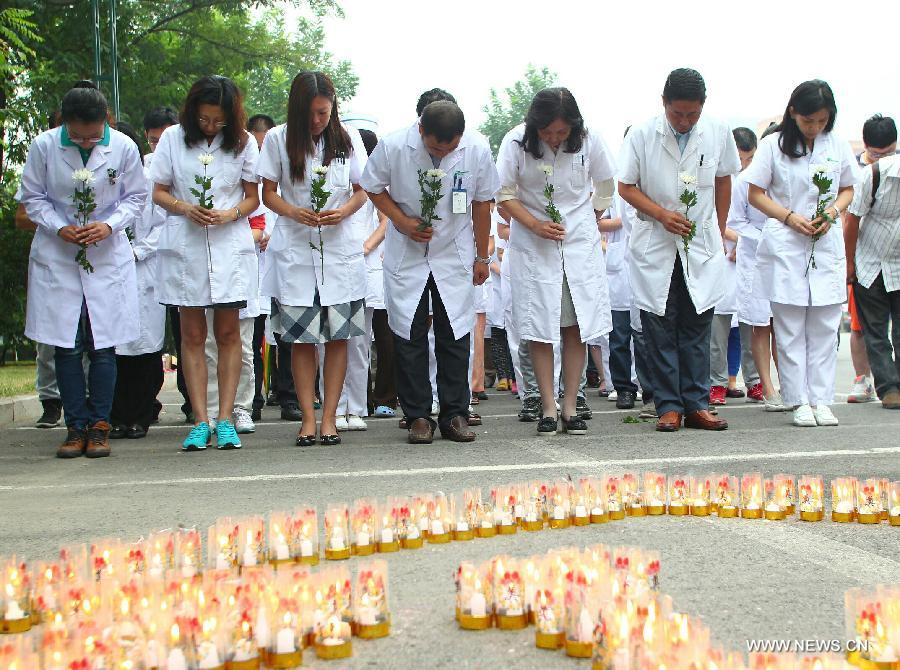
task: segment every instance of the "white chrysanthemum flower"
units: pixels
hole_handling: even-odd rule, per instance
[[[828,174],[831,170],[831,166],[826,163],[818,164],[811,166],[811,172],[814,174]]]
[[[328,170],[327,166],[319,165],[321,166],[317,166],[313,169],[313,173],[320,176],[323,176],[327,174]]]
[[[547,177],[552,176],[553,172],[553,167],[549,165],[545,164],[543,164],[542,166],[541,164],[541,169]]]
[[[214,156],[210,153],[202,153],[198,158],[199,162],[204,166],[209,166],[214,160]]]
[[[685,172],[679,173],[679,178],[682,183],[687,186],[694,185],[697,181],[697,177],[691,173]]]
[[[86,168],[82,168],[74,171],[72,177],[74,181],[86,184],[92,183],[94,180],[92,171]]]
[[[438,169],[431,169],[426,172],[426,176],[432,179],[438,179],[438,180],[442,179],[446,176],[446,172],[442,170]]]

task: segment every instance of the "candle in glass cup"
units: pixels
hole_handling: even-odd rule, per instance
[[[737,477],[726,474],[717,474],[712,477],[715,484],[715,490],[712,496],[715,507],[716,514],[721,518],[734,518],[738,516],[739,502],[739,490]]]
[[[239,565],[243,568],[250,568],[258,566],[265,561],[265,522],[262,516],[253,516],[240,519],[238,523],[238,549]]]
[[[764,492],[764,518],[767,520],[784,520],[786,517],[786,513],[776,485],[773,479],[765,479],[763,484]]]
[[[292,514],[288,512],[272,512],[269,516],[268,545],[269,549],[269,562],[276,566],[293,563],[296,557],[297,549],[293,546],[293,527],[295,520]]]
[[[492,595],[490,565],[476,566],[467,562],[462,562],[458,572],[459,584],[458,591],[459,625],[461,629],[476,630],[483,630],[490,627],[492,618],[491,601]]]
[[[559,480],[550,487],[548,498],[548,507],[550,512],[549,523],[550,528],[555,529],[561,529],[570,527],[570,498],[568,493],[569,487],[568,482],[564,480]]]
[[[525,593],[524,578],[517,561],[507,556],[498,556],[492,560],[493,607],[499,629],[512,630],[525,628],[528,623],[525,601]]]
[[[388,636],[390,631],[390,619],[388,601],[388,572],[387,563],[382,560],[368,562],[360,565],[356,585],[354,600],[354,620],[358,637],[365,639],[373,639]]]
[[[821,521],[824,517],[824,488],[822,476],[804,475],[799,478],[798,485],[798,498],[799,516],[802,521],[810,522]]]
[[[3,606],[0,610],[0,633],[24,633],[31,629],[32,625],[31,600],[30,594],[31,588],[31,576],[26,563],[13,556],[4,562],[0,562],[0,577],[3,591],[0,595],[0,602]]]
[[[229,570],[238,563],[238,546],[239,542],[238,535],[239,528],[236,521],[227,517],[216,519],[215,524],[210,527],[208,533],[208,565],[215,570]]]
[[[853,478],[837,478],[831,481],[832,507],[832,521],[843,523],[852,522],[856,513],[856,493]]]
[[[693,516],[708,516],[710,512],[711,500],[711,479],[707,476],[692,475],[690,478],[690,511]]]
[[[430,494],[418,494],[413,497],[411,503],[411,513],[418,530],[418,536],[424,540],[428,539],[430,532],[430,510],[434,504],[433,496]]]
[[[303,635],[302,618],[296,602],[292,598],[279,597],[276,602],[272,617],[274,624],[274,629],[270,639],[267,657],[267,665],[274,668],[295,668],[300,666],[302,662]]]
[[[668,512],[670,515],[681,516],[689,514],[690,510],[690,479],[684,475],[673,475],[669,480],[669,503]]]
[[[514,487],[506,486],[499,486],[491,489],[491,501],[493,506],[494,522],[499,534],[515,534],[517,527],[515,519],[516,491]]]
[[[416,507],[410,499],[405,497],[398,500],[400,507],[400,531],[401,535],[400,540],[402,549],[417,549],[422,547],[424,542],[417,520],[416,511]]]
[[[624,472],[622,476],[623,498],[623,503],[629,516],[641,517],[646,515],[646,510],[643,503],[643,496],[641,488],[642,480],[636,472]]]
[[[299,562],[305,565],[318,565],[320,556],[319,546],[318,515],[316,506],[306,506],[296,510],[294,516],[295,522],[292,529],[294,538],[293,543],[299,548]]]
[[[470,504],[477,505],[477,502],[471,502],[471,492],[453,493],[448,498],[450,506],[453,527],[452,528],[452,539],[456,541],[467,541],[472,540],[475,536],[475,532],[474,528],[477,514],[474,507],[470,507]]]
[[[889,522],[891,526],[900,526],[900,481],[894,481],[890,483],[889,502]]]
[[[314,644],[317,656],[324,659],[346,658],[352,655],[352,638],[351,623],[353,619],[352,603],[352,588],[348,572],[343,569],[322,575],[317,585],[315,599],[316,617]]]
[[[773,479],[776,489],[776,494],[785,511],[786,516],[791,516],[795,513],[796,507],[796,503],[795,480],[793,474],[775,474]]]
[[[565,644],[564,590],[559,583],[543,582],[537,590],[534,599],[535,647],[554,650],[562,648]]]
[[[180,528],[175,535],[175,555],[176,567],[183,578],[193,578],[202,566],[202,545],[200,532],[194,528]]]
[[[400,524],[402,504],[398,498],[389,497],[385,503],[378,505],[377,510],[378,527],[376,532],[378,538],[377,547],[378,553],[392,553],[400,550]]]
[[[882,508],[881,479],[870,478],[857,483],[857,519],[860,524],[875,524],[880,523]]]
[[[664,474],[655,472],[645,472],[643,476],[644,481],[643,488],[644,505],[648,515],[661,515],[665,513],[666,509],[666,498],[667,490],[666,477]]]
[[[625,518],[626,514],[622,498],[621,480],[619,476],[613,475],[604,475],[602,482],[602,490],[604,491],[607,511],[609,520],[621,520]]]
[[[446,496],[439,492],[435,494],[428,507],[428,522],[429,533],[427,539],[428,543],[439,544],[448,543],[451,539],[451,532],[452,518],[450,514],[449,503]]]
[[[523,494],[522,502],[524,515],[521,522],[522,528],[526,531],[532,532],[543,530],[545,520],[546,519],[543,500],[545,495],[542,492],[543,483],[539,482],[534,482],[526,486],[527,493]]]
[[[353,554],[361,556],[369,556],[375,552],[375,540],[373,536],[376,530],[376,504],[373,499],[359,499],[354,502],[351,518],[351,533]]]
[[[175,546],[176,542],[174,534],[170,529],[151,533],[147,542],[147,574],[152,578],[162,578],[168,570],[175,566],[176,555]]]
[[[324,520],[325,540],[325,560],[345,560],[351,557],[350,530],[350,519],[349,510],[346,504],[338,503],[332,503],[327,506]]]
[[[741,479],[741,507],[740,514],[742,518],[753,519],[759,519],[763,518],[763,499],[764,495],[763,484],[763,478],[761,473],[745,473]]]
[[[586,585],[571,584],[566,593],[566,603],[565,648],[567,656],[578,658],[591,658],[593,654],[596,604],[590,590]]]
[[[102,539],[90,544],[89,554],[90,568],[95,581],[113,581],[125,576],[124,553],[121,540],[117,539]]]

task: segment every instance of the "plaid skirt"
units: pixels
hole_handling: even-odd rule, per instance
[[[318,290],[316,291],[312,307],[283,305],[273,298],[271,316],[273,329],[285,343],[318,344],[339,340],[344,340],[365,334],[365,305],[363,299],[325,307],[321,306]]]

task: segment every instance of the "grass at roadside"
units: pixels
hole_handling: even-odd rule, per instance
[[[19,395],[34,393],[35,373],[35,366],[34,362],[9,362],[4,365],[0,365],[0,398],[4,398]]]

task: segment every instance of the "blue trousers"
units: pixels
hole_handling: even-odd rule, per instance
[[[661,316],[642,310],[641,317],[646,348],[646,359],[652,381],[656,408],[659,415],[672,411],[687,414],[708,409],[710,384],[710,333],[714,312],[713,307],[701,314],[697,313],[686,285],[680,258],[676,257],[665,313]]]
[[[83,430],[100,421],[109,422],[114,395],[117,371],[114,347],[99,349],[95,348],[86,304],[83,303],[81,316],[77,330],[74,348],[55,347],[56,374],[67,427]],[[88,355],[90,362],[87,385],[82,361],[85,351]]]

